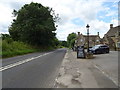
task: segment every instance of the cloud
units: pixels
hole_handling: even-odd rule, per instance
[[[112,16],[116,14],[116,11],[112,11],[109,13],[105,15],[107,16]]]
[[[85,35],[87,34],[87,31],[86,26],[78,26],[72,23],[67,23],[67,24],[63,26],[59,26],[57,33],[58,33],[57,36],[60,40],[67,40],[67,37],[69,33],[75,32],[75,33],[79,32]],[[97,35],[97,32],[101,33],[100,34],[101,39],[103,37],[106,32],[107,34],[107,30],[108,31],[110,27],[110,23],[106,23],[102,21],[100,21],[96,19],[94,20],[93,20],[89,23],[90,27],[89,29],[90,35]]]
[[[12,13],[11,15],[12,9],[7,7],[6,7],[2,4],[0,4],[0,12],[1,10],[0,17],[1,17],[0,20],[0,33],[8,33],[8,27],[11,23],[12,19]]]
[[[107,22],[100,21],[96,19],[96,20],[90,22],[90,26],[91,26],[90,30],[91,34],[95,34],[96,35],[98,31],[100,34],[101,39],[103,37],[106,32],[107,34],[107,30],[108,31],[110,27],[110,23],[105,23]]]
[[[111,23],[113,23],[114,27],[118,26],[118,24],[119,20],[117,19],[113,19],[112,18]]]
[[[111,16],[115,16],[113,15],[117,13],[116,12],[115,10],[111,11],[109,7],[102,5],[105,3],[103,2],[108,2],[108,0],[34,0],[35,3],[36,2],[40,3],[44,6],[48,6],[54,9],[52,10],[55,10],[55,13],[59,14],[60,19],[61,18],[59,22],[55,23],[58,25],[57,30],[57,35],[58,39],[62,40],[66,40],[69,33],[75,32],[77,33],[78,31],[84,34],[86,34],[86,26],[88,22],[90,25],[90,33],[93,34],[97,34],[98,30],[100,33],[101,37],[107,32],[109,28],[109,24],[113,22],[112,21],[111,19],[109,23],[106,23],[104,20],[104,16],[106,15],[107,17]],[[33,1],[33,0],[1,0],[0,5],[0,12],[1,10],[0,19],[0,32],[8,32],[8,25],[9,27],[13,19],[12,14],[13,9],[19,10],[24,4],[27,4]],[[106,12],[106,14],[101,13],[99,17],[101,17],[103,19],[102,21],[97,19],[98,16],[96,15],[100,12]],[[115,7],[117,3],[115,3],[119,0],[116,0],[116,2],[114,2],[113,7]],[[115,26],[118,20],[114,20]],[[74,22],[73,20],[77,19],[75,18],[79,19]],[[115,0],[109,0],[112,2]],[[79,22],[80,24],[79,26]]]
[[[22,6],[26,3],[20,0],[1,0],[0,4],[5,6],[6,7],[13,9],[19,10],[21,7]]]

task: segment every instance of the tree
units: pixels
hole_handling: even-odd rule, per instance
[[[39,47],[39,45],[43,46],[43,45],[47,46],[49,45],[53,45],[54,41],[55,41],[55,37],[56,33],[55,34],[56,29],[55,24],[54,25],[56,18],[57,20],[57,17],[52,15],[56,15],[54,14],[50,14],[54,11],[51,8],[42,6],[41,4],[31,2],[30,4],[26,4],[19,10],[18,11],[14,10],[13,13],[13,15],[17,18],[15,19],[14,19],[12,24],[10,28],[9,27],[9,32],[11,36],[14,40],[21,41],[34,45],[38,45]]]
[[[60,46],[67,47],[67,41],[58,41],[60,42]]]
[[[75,38],[73,39],[72,39],[70,43],[70,47],[74,47],[75,41],[76,38]]]
[[[12,43],[13,41],[13,40],[9,34],[1,34],[2,41],[3,40],[4,40],[8,43]]]
[[[1,34],[2,40],[4,40],[8,38],[11,38],[9,34]]]
[[[67,43],[70,48],[74,46],[75,40],[77,35],[75,34],[77,33],[72,33],[68,35],[67,39]]]
[[[59,45],[59,40],[55,37],[53,41],[55,47],[58,47]]]

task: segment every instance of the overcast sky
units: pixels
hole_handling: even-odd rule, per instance
[[[67,37],[69,33],[76,32],[76,33],[79,32],[85,35],[86,35],[86,25],[89,24],[90,26],[90,34],[92,35],[96,35],[98,31],[100,33],[100,37],[103,37],[105,33],[109,30],[110,24],[112,23],[115,25],[113,26],[118,26],[118,1],[120,0],[0,0],[0,12],[1,10],[0,17],[0,33],[8,33],[8,28],[11,24],[13,18],[12,11],[13,13],[13,9],[19,10],[24,4],[28,4],[32,2],[36,2],[40,3],[44,6],[52,7],[56,14],[59,14],[60,19],[61,18],[59,22],[55,23],[58,25],[56,33],[57,33],[57,38],[60,40],[66,40]]]

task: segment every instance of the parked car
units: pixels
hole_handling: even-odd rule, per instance
[[[96,54],[109,53],[109,46],[100,44],[101,45],[96,45],[89,49],[91,53]]]

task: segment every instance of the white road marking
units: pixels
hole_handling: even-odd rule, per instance
[[[112,80],[115,85],[118,86],[118,84],[108,73],[107,75],[107,71],[106,73],[101,67],[101,70],[98,66],[98,65],[95,64],[94,67],[96,68],[100,71],[107,77],[111,80]]]
[[[6,66],[0,67],[0,72],[11,68],[17,66],[28,62],[41,57],[44,56],[48,55],[49,54],[53,52],[48,52],[50,53],[46,53],[42,55],[36,56],[38,57],[34,57],[20,61],[12,64],[10,64]]]

